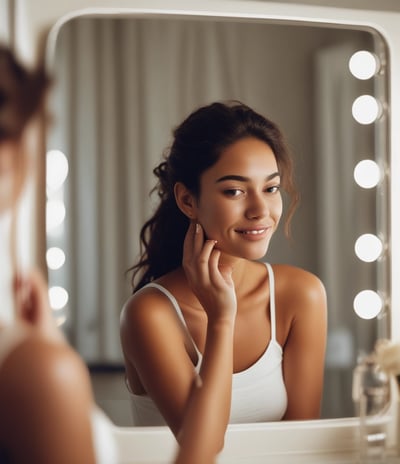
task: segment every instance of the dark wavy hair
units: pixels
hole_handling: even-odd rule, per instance
[[[251,136],[263,141],[273,150],[281,178],[282,189],[291,197],[285,224],[285,233],[289,235],[291,218],[298,201],[298,197],[293,178],[293,164],[282,133],[277,125],[240,102],[217,102],[197,109],[184,120],[173,132],[174,139],[172,145],[164,154],[164,160],[153,171],[158,181],[152,192],[157,192],[160,200],[158,207],[153,215],[143,226],[140,233],[141,255],[139,261],[128,270],[133,272],[131,283],[135,292],[149,282],[180,266],[182,261],[183,243],[189,224],[189,219],[181,212],[176,203],[174,193],[174,185],[178,182],[182,182],[195,197],[200,196],[200,176],[209,168],[217,162],[222,152],[228,147],[239,140]]]
[[[0,143],[9,140],[18,140],[21,136],[27,124],[31,118],[39,109],[43,101],[44,95],[49,83],[44,70],[41,66],[34,70],[29,70],[20,63],[10,49],[6,46],[0,44]]]

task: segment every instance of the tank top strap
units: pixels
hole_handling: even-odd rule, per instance
[[[171,292],[169,292],[166,288],[159,284],[153,282],[149,282],[151,283],[146,284],[144,288],[152,287],[157,289],[165,295],[169,299],[173,306],[179,318],[183,325],[186,330],[188,336],[198,356],[199,361],[202,359],[202,355],[192,337],[189,330],[185,320],[181,309],[176,299]]]
[[[272,267],[269,263],[265,263],[267,268],[268,272],[270,291],[270,309],[271,331],[271,340],[277,341],[276,340],[276,327],[275,304],[275,284],[274,275]]]

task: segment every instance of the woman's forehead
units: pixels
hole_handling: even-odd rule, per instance
[[[214,176],[233,175],[243,175],[252,177],[262,175],[267,176],[278,171],[277,161],[271,147],[265,142],[255,138],[247,138],[238,141],[223,150],[217,162],[206,171]]]

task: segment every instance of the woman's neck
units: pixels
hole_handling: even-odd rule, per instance
[[[234,257],[229,255],[221,254],[220,261],[219,260],[220,266],[226,266],[232,268],[232,276],[236,289],[240,288],[246,281],[248,277],[248,269],[252,266],[253,262],[246,259]]]

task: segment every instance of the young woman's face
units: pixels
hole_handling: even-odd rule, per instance
[[[197,203],[197,220],[203,227],[207,237],[217,241],[217,248],[226,254],[247,259],[260,259],[266,254],[271,237],[278,225],[282,212],[282,200],[280,190],[280,178],[274,153],[266,143],[256,138],[250,137],[238,141],[227,148],[221,155],[217,163],[203,173],[200,180],[200,196]]]

